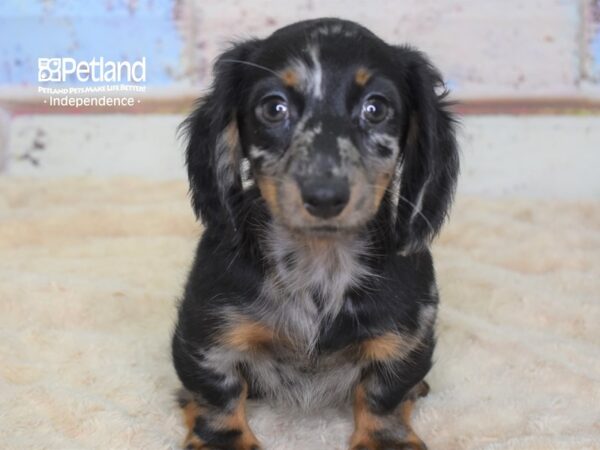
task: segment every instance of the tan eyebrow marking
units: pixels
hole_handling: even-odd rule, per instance
[[[355,75],[355,81],[359,86],[363,86],[367,83],[371,76],[371,74],[366,68],[362,67],[357,70],[357,71]]]
[[[284,84],[285,85],[289,87],[295,87],[297,86],[299,81],[297,73],[293,70],[291,69],[287,69],[283,71],[284,72],[280,76]]]

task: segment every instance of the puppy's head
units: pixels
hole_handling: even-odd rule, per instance
[[[223,54],[215,64],[215,80],[211,90],[187,121],[188,134],[187,163],[194,209],[207,224],[216,224],[228,220],[239,226],[238,208],[245,196],[246,185],[256,185],[274,221],[297,232],[322,236],[359,230],[378,215],[384,215],[399,249],[409,252],[425,247],[443,223],[453,192],[459,166],[452,117],[444,108],[443,95],[435,92],[443,85],[439,74],[422,54],[409,48],[388,45],[369,31],[355,23],[334,19],[320,19],[298,23],[281,29],[266,39],[242,42]]]

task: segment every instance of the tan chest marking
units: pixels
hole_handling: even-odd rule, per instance
[[[369,362],[386,362],[400,358],[407,354],[411,349],[411,347],[401,335],[391,332],[387,332],[379,336],[367,339],[359,344],[359,352],[360,358]]]
[[[276,337],[274,330],[261,323],[248,319],[243,319],[230,326],[220,339],[224,346],[242,352],[247,352],[262,351],[271,347]]]

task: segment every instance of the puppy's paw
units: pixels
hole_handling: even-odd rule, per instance
[[[429,394],[430,390],[430,386],[429,385],[426,381],[422,380],[421,382],[416,385],[413,389],[414,398],[416,401],[416,399],[421,397],[425,397]]]
[[[183,444],[183,449],[188,450],[262,450],[262,447],[246,422],[243,400],[235,409],[224,413],[218,410],[208,411],[208,406],[200,405],[194,400],[190,400],[186,403],[181,402],[185,420],[188,430],[188,434]]]
[[[227,442],[217,443],[206,443],[196,435],[192,434],[185,441],[183,445],[183,450],[263,450],[263,448],[253,436],[240,436],[236,439],[232,439]]]
[[[417,438],[418,439],[412,438],[408,440],[394,440],[384,439],[386,440],[372,439],[365,440],[357,443],[353,443],[350,450],[428,450],[425,444]]]
[[[426,396],[429,391],[429,386],[425,381],[421,381],[406,394],[405,399],[392,411],[385,414],[378,414],[372,411],[367,400],[366,392],[360,384],[356,390],[354,403],[355,429],[350,441],[350,450],[427,450],[427,447],[411,427],[410,418],[416,399]]]
[[[184,450],[263,450],[261,446],[247,423],[245,411],[245,403],[247,396],[247,385],[244,381],[238,398],[233,396],[229,401],[227,408],[220,408],[213,406],[202,400],[202,395],[183,390],[179,394],[179,404],[182,410],[188,433],[183,445]]]

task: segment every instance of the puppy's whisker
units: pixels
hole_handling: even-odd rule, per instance
[[[413,207],[413,212],[416,212],[417,215],[421,216],[430,230],[432,234],[435,234],[435,229],[428,218],[418,209],[416,205],[405,197],[398,193],[397,195],[399,200],[401,200]]]
[[[260,69],[264,70],[273,74],[276,76],[279,76],[279,74],[273,70],[261,65],[247,61],[232,59],[222,59],[218,62],[227,63],[234,63],[241,64]]]
[[[430,220],[418,209],[416,204],[412,202],[402,195],[402,194],[398,192],[396,193],[392,193],[393,196],[398,198],[398,199],[403,201],[413,208],[413,212],[422,217],[428,227],[433,234],[435,234],[435,230]],[[367,187],[373,189],[381,189],[382,187],[381,185],[373,184],[368,184]]]

